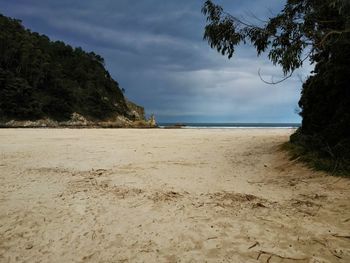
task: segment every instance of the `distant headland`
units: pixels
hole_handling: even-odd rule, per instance
[[[146,120],[144,108],[126,99],[117,81],[113,79],[105,68],[103,58],[93,52],[86,52],[79,47],[74,48],[61,41],[51,41],[47,36],[32,32],[21,24],[21,21],[0,15],[1,42],[0,71],[0,127],[111,127],[115,128],[126,127],[156,127],[155,119]]]

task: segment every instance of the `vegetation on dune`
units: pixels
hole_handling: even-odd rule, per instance
[[[272,63],[281,66],[286,78],[292,75],[293,71],[302,66],[305,61],[309,59],[315,66],[313,73],[303,84],[299,105],[301,109],[302,125],[295,134],[291,136],[288,148],[302,159],[314,164],[315,168],[346,174],[350,174],[350,69],[349,65],[350,57],[350,2],[346,0],[287,0],[284,9],[277,15],[258,25],[249,24],[225,12],[223,8],[210,1],[205,2],[202,11],[207,17],[207,24],[205,28],[204,39],[208,40],[210,46],[222,54],[232,58],[237,44],[249,42],[256,48],[258,54],[268,52],[268,56]]]
[[[88,53],[79,48],[73,48],[60,41],[53,42],[47,37],[24,28],[19,20],[13,19],[0,15],[0,120],[8,120],[12,119],[23,120],[36,120],[42,118],[50,118],[56,120],[67,120],[75,112],[93,120],[103,120],[117,115],[128,116],[128,109],[122,92],[117,82],[113,80],[104,66],[104,61],[102,57],[92,52]]]

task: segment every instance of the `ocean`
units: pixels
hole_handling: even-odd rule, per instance
[[[193,129],[225,129],[246,128],[297,128],[301,126],[301,124],[299,123],[158,123],[159,127],[162,128],[172,128]]]

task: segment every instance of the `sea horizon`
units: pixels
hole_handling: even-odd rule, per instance
[[[197,122],[199,123],[193,122],[161,122],[157,124],[161,128],[176,127],[186,129],[218,129],[251,128],[299,128],[301,125],[301,123],[248,123],[220,122]]]

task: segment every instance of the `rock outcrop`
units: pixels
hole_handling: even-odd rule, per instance
[[[125,97],[126,104],[129,110],[128,114],[132,120],[137,121],[141,120],[145,120],[145,112],[144,108],[130,101],[126,98]]]
[[[77,113],[73,113],[71,117],[68,121],[57,121],[47,118],[33,121],[25,120],[12,120],[5,122],[0,122],[0,128],[156,128],[157,125],[154,119],[146,120],[147,119],[130,120],[130,119],[120,115],[115,117],[108,120],[100,121],[88,120],[83,116]]]

